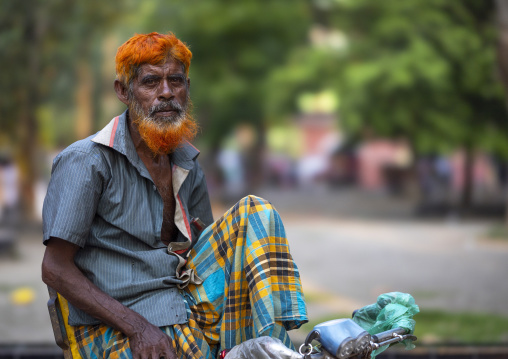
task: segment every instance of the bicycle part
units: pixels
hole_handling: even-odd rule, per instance
[[[370,345],[370,334],[350,319],[336,319],[315,326],[313,331],[308,336],[305,342],[305,345],[310,345],[310,342],[315,339],[320,342],[323,348],[332,355],[339,359],[344,359],[364,352]]]

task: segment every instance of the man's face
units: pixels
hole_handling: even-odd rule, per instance
[[[166,63],[157,65],[143,64],[138,70],[137,75],[127,89],[120,84],[118,80],[114,84],[120,100],[128,105],[130,118],[142,139],[153,154],[167,154],[172,152],[185,141],[192,141],[197,131],[197,125],[190,112],[189,87],[190,83],[185,75],[183,66],[178,60],[168,59]]]
[[[170,58],[163,64],[156,65],[146,64],[141,65],[135,78],[129,88],[129,93],[131,104],[135,106],[135,112],[138,117],[149,117],[159,124],[178,121],[185,113],[188,101],[189,89],[189,81],[185,75],[183,65],[175,59]]]

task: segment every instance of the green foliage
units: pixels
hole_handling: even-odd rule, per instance
[[[323,21],[329,25],[341,28],[347,35],[350,43],[347,56],[341,67],[345,75],[336,82],[342,97],[341,117],[347,130],[352,134],[361,132],[367,129],[378,135],[392,137],[402,136],[410,139],[418,153],[446,152],[459,147],[477,147],[508,157],[505,97],[501,84],[496,77],[495,30],[493,1],[460,1],[432,0],[406,2],[394,0],[379,2],[360,0],[355,1],[336,1],[328,11]]]
[[[339,95],[341,123],[350,137],[359,138],[366,130],[383,136],[408,138],[418,152],[446,152],[461,146],[476,147],[501,155],[508,155],[505,96],[496,75],[495,28],[493,2],[472,0],[456,1],[439,0],[385,1],[355,0],[278,0],[260,3],[256,0],[236,2],[227,0],[183,1],[146,0],[141,3],[130,1],[78,1],[48,0],[43,2],[7,0],[0,2],[0,46],[2,50],[0,84],[3,96],[0,102],[2,132],[16,136],[18,120],[26,108],[23,103],[29,100],[33,107],[30,111],[40,114],[41,138],[51,146],[61,143],[71,125],[59,126],[58,117],[62,114],[72,122],[77,81],[76,66],[81,60],[93,65],[95,78],[94,100],[100,108],[102,91],[112,91],[101,82],[100,66],[114,59],[101,57],[102,40],[114,29],[121,43],[137,32],[172,31],[190,45],[194,55],[191,70],[191,90],[197,116],[203,128],[203,138],[216,145],[238,122],[249,122],[260,130],[267,124],[283,120],[298,111],[297,100],[303,93],[318,93],[328,89]],[[316,29],[325,30],[326,36],[345,41],[321,45],[309,39]]]
[[[50,126],[55,133],[42,133],[39,139],[33,138],[28,141],[35,142],[39,140],[52,146],[57,145],[61,137],[68,136],[68,132],[59,131],[58,113],[74,108],[73,98],[76,87],[76,64],[80,61],[91,62],[92,48],[97,41],[97,36],[115,23],[120,16],[123,2],[118,0],[105,2],[100,0],[81,1],[47,0],[43,2],[31,0],[26,1],[7,0],[0,2],[0,47],[2,51],[0,65],[3,70],[0,75],[0,92],[5,95],[0,99],[1,126],[2,132],[9,133],[11,145],[19,145],[24,129],[20,129],[20,118],[27,117],[36,118],[38,113],[47,115],[50,107],[55,117],[38,119],[46,130]],[[39,108],[44,103],[44,109]]]
[[[268,100],[284,90],[275,87],[267,88],[267,79],[285,67],[288,58],[294,49],[303,46],[307,43],[307,34],[311,19],[306,2],[302,0],[289,1],[281,0],[260,3],[256,0],[249,0],[238,2],[223,0],[199,1],[191,1],[167,3],[159,0],[153,8],[153,13],[146,18],[146,31],[171,31],[190,45],[193,55],[190,75],[191,79],[191,95],[195,105],[196,113],[203,128],[205,137],[211,143],[216,144],[227,134],[225,130],[240,122],[248,122],[259,128],[263,126]]]

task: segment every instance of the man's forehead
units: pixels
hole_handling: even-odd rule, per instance
[[[138,76],[142,76],[148,74],[156,74],[160,73],[161,74],[167,71],[172,74],[185,74],[184,70],[184,66],[181,62],[177,60],[172,58],[168,58],[165,62],[157,64],[148,64],[150,63],[141,64],[138,70]]]

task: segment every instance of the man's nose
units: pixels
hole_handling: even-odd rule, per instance
[[[167,80],[163,80],[161,83],[159,93],[159,97],[163,98],[168,99],[172,98],[174,96],[173,89],[169,81]]]

